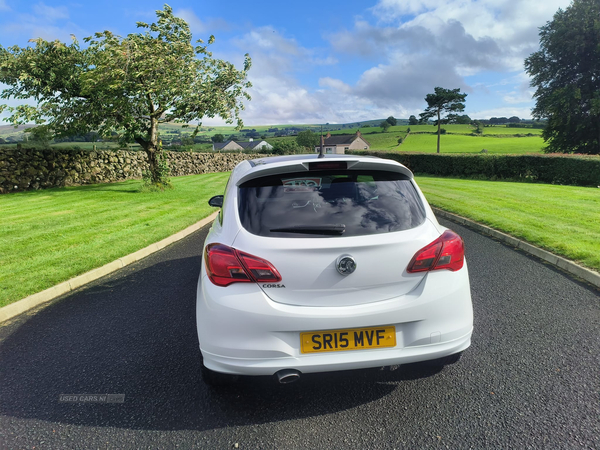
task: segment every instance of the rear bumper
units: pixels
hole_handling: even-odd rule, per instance
[[[231,358],[213,354],[203,351],[204,364],[212,370],[219,372],[243,375],[271,375],[282,369],[294,369],[304,373],[324,372],[356,369],[405,364],[439,358],[460,352],[468,348],[471,342],[471,331],[467,335],[453,341],[435,344],[397,349],[364,350],[349,352],[341,356],[342,352],[296,357],[268,358],[261,359]]]
[[[344,307],[305,307],[285,305],[271,301],[255,284],[236,284],[223,288],[216,287],[203,275],[198,283],[197,314],[198,335],[205,366],[217,372],[245,375],[271,375],[282,369],[294,369],[307,373],[347,370],[409,363],[439,358],[463,351],[470,346],[473,324],[473,317],[467,269],[466,265],[458,272],[442,271],[429,273],[417,287],[408,294],[380,302]],[[394,325],[396,333],[396,347],[389,348],[305,354],[300,353],[300,332],[334,330],[382,326]]]

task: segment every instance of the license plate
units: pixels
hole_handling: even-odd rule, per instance
[[[376,327],[353,329],[318,331],[300,333],[301,345],[301,353],[312,353],[353,350],[392,347],[396,346],[395,326],[383,326],[381,327]]]

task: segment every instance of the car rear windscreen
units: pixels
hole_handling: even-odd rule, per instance
[[[406,230],[420,225],[425,219],[424,207],[411,181],[405,175],[394,172],[378,171],[320,170],[297,173],[290,173],[250,180],[239,187],[239,214],[243,227],[251,233],[259,236],[280,237],[339,237],[367,235]]]

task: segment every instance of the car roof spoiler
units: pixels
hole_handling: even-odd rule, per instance
[[[318,160],[312,159],[302,159],[282,161],[273,163],[255,165],[235,183],[239,186],[249,180],[268,176],[289,173],[296,173],[310,170],[310,165],[318,161],[319,163],[324,162],[324,158]],[[347,157],[349,158],[335,158],[335,162],[347,161],[347,170],[378,170],[401,173],[411,179],[415,178],[411,171],[403,165],[395,161],[387,159],[375,158]]]

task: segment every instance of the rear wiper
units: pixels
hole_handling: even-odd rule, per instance
[[[309,226],[296,226],[277,228],[269,230],[272,232],[297,233],[307,234],[328,235],[342,235],[345,231],[345,224],[337,224],[335,225]]]

